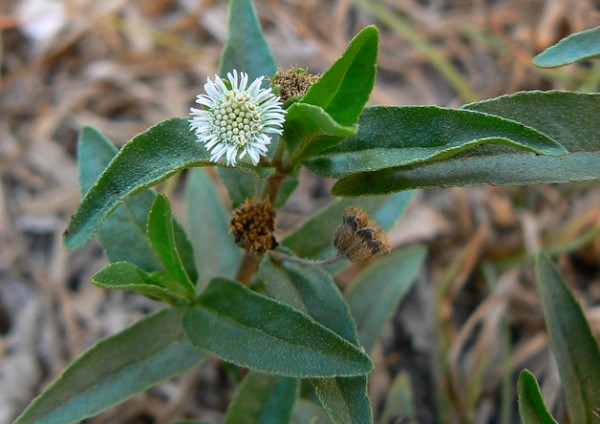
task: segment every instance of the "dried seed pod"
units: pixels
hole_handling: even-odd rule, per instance
[[[269,201],[265,200],[257,203],[247,199],[245,203],[235,211],[235,213],[231,220],[230,231],[234,236],[235,243],[251,253],[264,253],[277,247],[278,243],[273,235],[274,229],[274,221],[275,213],[272,208]]]
[[[297,96],[302,96],[307,92],[310,87],[320,77],[317,75],[311,74],[300,68],[292,68],[285,70],[279,68],[271,81],[272,85],[276,85],[280,86],[280,91],[279,95],[282,101],[285,102],[291,98]]]
[[[357,207],[350,207],[345,209],[341,224],[337,228],[334,238],[334,245],[342,255],[352,262],[360,262],[366,260],[379,253],[388,253],[391,249],[387,237],[383,232],[382,228],[372,221],[366,212]]]

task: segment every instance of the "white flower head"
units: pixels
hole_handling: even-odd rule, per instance
[[[266,156],[271,134],[282,135],[285,110],[281,107],[283,102],[268,88],[260,88],[264,77],[261,76],[248,85],[248,74],[234,70],[226,75],[231,87],[229,89],[222,79],[216,75],[213,81],[209,77],[204,87],[206,94],[199,94],[195,102],[205,107],[201,109],[190,108],[191,117],[190,128],[195,132],[198,142],[204,142],[206,148],[211,154],[211,161],[215,162],[225,155],[227,165],[235,165],[238,154],[241,160],[247,153],[253,164],[257,165],[261,156]]]

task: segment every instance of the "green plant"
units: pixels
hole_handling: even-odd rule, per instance
[[[65,370],[17,419],[17,423],[70,423],[89,417],[164,379],[184,372],[212,355],[249,370],[224,421],[228,423],[290,422],[302,379],[311,384],[324,410],[306,398],[300,402],[306,415],[338,423],[373,423],[366,377],[373,367],[369,356],[385,323],[414,281],[427,252],[421,245],[398,250],[367,267],[342,295],[331,277],[351,260],[361,260],[387,250],[384,232],[401,216],[412,195],[407,189],[485,184],[524,184],[600,180],[600,94],[561,92],[524,92],[469,104],[457,109],[430,107],[365,107],[375,80],[378,30],[369,26],[356,35],[342,55],[318,80],[302,70],[277,71],[249,0],[230,1],[229,38],[221,60],[220,77],[207,83],[207,94],[198,101],[209,108],[193,111],[191,120],[179,117],[159,123],[136,136],[119,152],[96,128],[84,127],[79,138],[80,183],[84,197],[65,233],[65,247],[77,249],[97,234],[111,264],[93,276],[92,281],[100,287],[137,291],[169,306],[93,346]],[[596,423],[600,388],[600,354],[576,301],[547,257],[539,255],[537,261],[539,286],[550,336],[568,394],[567,403],[572,423]],[[332,194],[358,198],[336,200],[283,239],[279,248],[272,235],[274,210],[282,206],[298,184],[298,173],[303,166],[320,176],[337,179]],[[236,211],[230,235],[227,213],[204,170],[191,170],[187,190],[188,233],[174,218],[168,199],[149,188],[184,169],[216,165]],[[519,382],[521,416],[525,423],[552,422],[532,375],[524,371]],[[558,65],[597,55],[596,44],[581,43],[581,37],[597,37],[597,29],[559,44],[537,62]],[[406,399],[405,381],[398,380],[394,397]],[[296,93],[287,85],[290,79],[303,88]],[[263,78],[270,77],[274,87],[268,87]],[[280,103],[271,90],[285,96]],[[234,90],[242,97],[226,97]],[[571,55],[560,60],[566,48]]]

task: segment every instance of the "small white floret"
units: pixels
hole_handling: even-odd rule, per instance
[[[234,70],[226,75],[231,87],[229,89],[222,79],[216,75],[213,81],[209,77],[204,87],[206,94],[197,95],[196,103],[204,107],[200,109],[191,108],[190,113],[191,117],[190,128],[195,132],[198,142],[203,142],[206,148],[211,154],[210,160],[215,162],[225,155],[227,165],[234,166],[237,160],[248,155],[253,165],[258,165],[261,156],[266,156],[271,139],[270,134],[282,135],[285,115],[281,100],[268,88],[260,88],[264,77],[259,77],[248,86],[248,74]]]

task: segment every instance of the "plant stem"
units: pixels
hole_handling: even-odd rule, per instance
[[[248,286],[252,277],[258,269],[260,261],[260,259],[248,252],[246,252],[239,266],[235,279],[243,284],[243,285]]]
[[[263,191],[263,198],[268,199],[271,205],[274,205],[279,191],[279,188],[283,180],[286,176],[286,173],[280,170],[281,161],[284,151],[283,141],[280,140],[273,157],[273,161],[272,163],[276,168],[275,172],[268,178]],[[248,286],[252,277],[257,271],[261,260],[261,256],[257,256],[249,252],[246,252],[239,266],[235,279],[247,286]]]
[[[329,258],[323,259],[309,259],[292,256],[282,252],[276,252],[274,251],[270,253],[277,258],[283,260],[299,264],[313,266],[323,265],[327,265],[335,263],[345,258],[340,252],[333,256]]]

